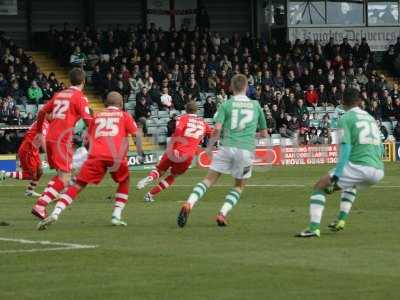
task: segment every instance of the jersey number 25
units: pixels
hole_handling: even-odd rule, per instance
[[[118,135],[119,131],[119,127],[118,126],[120,119],[118,118],[97,118],[95,121],[96,126],[95,137],[95,138],[102,137],[112,137]]]

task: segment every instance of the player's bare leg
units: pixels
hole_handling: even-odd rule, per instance
[[[38,199],[32,209],[32,214],[41,219],[45,219],[47,216],[47,207],[52,201],[56,200],[58,196],[64,189],[67,186],[70,179],[70,173],[68,172],[58,171],[58,174],[52,178],[45,189],[43,193]]]
[[[190,212],[193,208],[196,203],[204,196],[208,189],[215,184],[218,180],[221,174],[210,169],[205,179],[197,184],[190,195],[187,200],[182,206],[179,214],[177,219],[177,223],[179,227],[183,227],[186,225]]]
[[[47,217],[43,220],[38,223],[37,228],[39,230],[44,230],[48,228],[48,226],[54,223],[58,220],[61,213],[71,204],[81,191],[85,188],[87,184],[83,182],[77,182],[72,185],[70,185],[65,193],[60,195],[59,201],[57,203],[52,213]]]
[[[168,188],[175,183],[175,176],[171,174],[164,179],[160,180],[159,184],[152,189],[146,194],[144,198],[145,202],[154,202],[154,197],[162,191]]]
[[[330,174],[325,174],[327,175],[322,176],[319,181],[315,184],[313,193],[310,198],[310,220],[309,227],[295,236],[299,237],[320,237],[320,225],[321,221],[326,200],[326,191],[333,191],[332,186],[331,178]]]
[[[245,182],[247,182],[243,179],[235,179],[235,185],[226,196],[225,199],[224,203],[219,213],[216,218],[217,225],[222,227],[227,225],[228,224],[226,218],[229,213],[238,202],[240,199],[241,194],[245,186]]]

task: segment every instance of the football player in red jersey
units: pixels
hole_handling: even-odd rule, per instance
[[[34,196],[39,198],[40,194],[36,193],[35,190],[41,177],[43,174],[40,156],[40,147],[45,148],[40,137],[39,138],[37,124],[36,121],[26,133],[24,137],[23,141],[19,148],[18,153],[18,159],[19,157],[21,171],[12,172],[0,171],[0,179],[3,180],[6,178],[11,178],[19,180],[31,180],[25,192],[25,196]],[[47,133],[48,127],[48,123],[46,119],[42,126],[42,134],[44,138]]]
[[[177,119],[176,128],[169,144],[159,163],[154,170],[149,173],[147,177],[139,181],[137,185],[137,189],[142,189],[147,186],[151,182],[160,178],[169,170],[170,174],[164,179],[160,180],[159,184],[156,186],[145,195],[145,202],[154,202],[154,196],[171,186],[175,181],[176,177],[186,172],[190,166],[196,154],[199,145],[205,136],[211,134],[211,129],[202,117],[196,115],[198,108],[196,102],[193,101],[188,103],[185,107],[187,114],[181,116]]]
[[[123,101],[122,96],[116,92],[112,92],[108,94],[106,101],[106,107],[103,111],[96,114],[89,127],[88,134],[90,148],[88,157],[81,168],[73,184],[68,187],[66,192],[60,196],[55,208],[49,217],[41,221],[38,225],[38,230],[44,230],[49,225],[57,221],[60,215],[66,208],[88,184],[99,184],[108,171],[112,178],[118,185],[115,197],[115,203],[112,215],[112,225],[119,226],[125,226],[128,224],[121,220],[121,214],[128,200],[130,176],[128,168],[127,156],[129,145],[128,136],[136,137],[136,144],[142,156],[141,145],[141,131],[137,129],[134,119],[126,112],[122,111]]]
[[[71,87],[56,93],[53,97],[41,110],[38,114],[37,125],[39,133],[41,132],[43,122],[45,118],[46,114],[50,114],[52,120],[50,124],[46,138],[46,146],[47,158],[50,168],[55,169],[57,173],[48,184],[42,195],[38,199],[32,210],[32,214],[41,219],[47,218],[47,213],[46,208],[50,202],[57,198],[59,193],[66,187],[69,181],[72,167],[73,150],[72,139],[73,131],[76,123],[82,118],[88,126],[90,122],[91,118],[87,99],[82,92],[85,84],[85,72],[79,68],[75,68],[70,71],[69,78],[70,76]]]

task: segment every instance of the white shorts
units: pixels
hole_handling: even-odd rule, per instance
[[[88,155],[88,152],[86,148],[85,147],[81,147],[77,149],[76,150],[73,156],[73,160],[72,167],[75,171],[80,169],[83,164],[87,159]]]
[[[251,177],[252,173],[252,163],[255,153],[247,150],[230,147],[220,147],[216,154],[214,154],[211,165],[209,169],[216,172],[224,174],[229,174],[236,179],[247,179]]]
[[[346,189],[356,187],[360,188],[370,186],[375,184],[382,180],[384,176],[384,171],[380,169],[373,168],[373,167],[358,165],[348,162],[345,166],[341,177],[339,177],[338,186],[342,189]],[[330,171],[330,175],[333,176],[335,169]]]

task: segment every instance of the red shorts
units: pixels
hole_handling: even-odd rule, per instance
[[[156,167],[159,170],[165,172],[169,169],[171,168],[170,172],[171,172],[172,175],[180,175],[186,172],[192,163],[193,157],[189,157],[189,158],[183,161],[179,161],[179,159],[176,160],[178,161],[173,161],[174,159],[169,157],[168,153],[164,153],[160,161]]]
[[[33,179],[36,179],[39,172],[40,172],[41,168],[41,164],[40,155],[38,149],[35,147],[30,143],[22,143],[18,151],[18,155],[20,163],[20,166],[22,170],[24,178],[25,177],[29,177]]]
[[[72,170],[73,152],[73,148],[72,144],[62,143],[60,142],[46,141],[46,148],[48,164],[51,169],[59,170],[65,172],[71,172]]]
[[[128,164],[126,160],[118,163],[111,161],[102,160],[94,158],[88,158],[84,163],[79,172],[77,176],[77,181],[96,184],[100,183],[108,171],[110,173],[112,178],[115,182],[119,183],[124,181],[129,177],[129,173]]]

